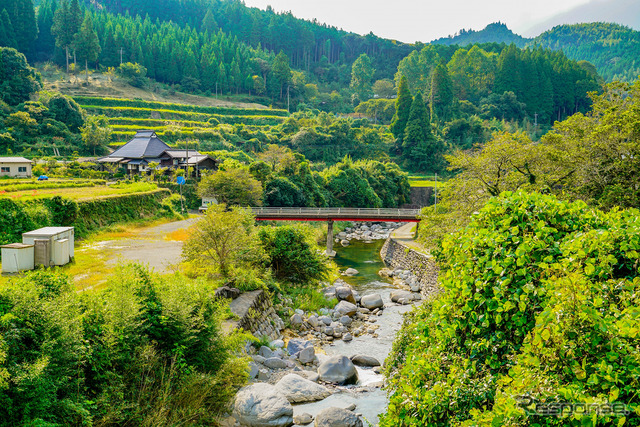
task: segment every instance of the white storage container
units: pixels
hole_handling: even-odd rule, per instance
[[[34,270],[34,246],[32,245],[20,243],[14,243],[1,246],[2,264],[2,273],[15,273],[26,270]]]
[[[25,233],[22,236],[23,243],[33,245],[38,244],[43,246],[41,251],[35,251],[40,255],[48,253],[48,260],[42,260],[42,264],[46,266],[59,265],[63,265],[69,262],[74,255],[74,227],[46,227]],[[67,243],[55,243],[62,240],[67,240]],[[46,240],[46,251],[44,245]]]

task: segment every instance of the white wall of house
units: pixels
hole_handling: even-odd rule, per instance
[[[0,176],[19,177],[31,177],[32,173],[32,167],[31,162],[27,161],[22,162],[12,159],[8,160],[0,158]]]

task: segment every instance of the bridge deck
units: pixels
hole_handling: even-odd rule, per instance
[[[255,207],[251,209],[257,220],[282,220],[305,221],[339,220],[343,221],[381,221],[404,222],[418,222],[419,209],[372,208],[267,208]]]

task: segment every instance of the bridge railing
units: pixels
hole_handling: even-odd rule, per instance
[[[278,217],[283,216],[294,217],[298,216],[303,217],[335,217],[392,218],[415,218],[421,213],[419,209],[380,208],[311,208],[307,207],[295,208],[259,207],[251,208],[254,215],[261,217]]]

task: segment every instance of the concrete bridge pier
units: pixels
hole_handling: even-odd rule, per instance
[[[333,235],[333,222],[335,222],[331,219],[328,219],[327,224],[328,224],[327,237],[327,244],[325,254],[330,257],[335,257],[336,253],[333,249],[334,240]]]

